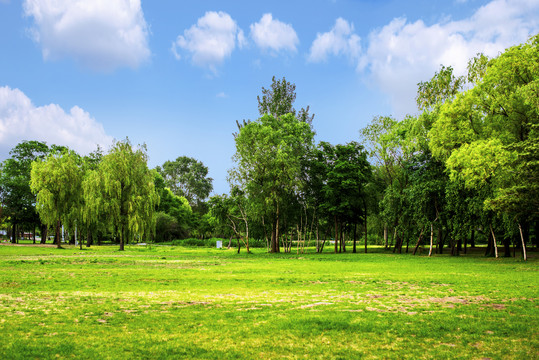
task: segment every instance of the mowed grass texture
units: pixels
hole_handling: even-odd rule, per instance
[[[114,247],[93,247],[82,251],[76,248],[59,249],[23,246],[0,246],[0,359],[63,358],[134,359],[186,358],[229,359],[258,358],[265,359],[286,358],[355,359],[359,358],[428,359],[458,358],[467,359],[500,358],[528,359],[539,358],[538,262],[535,257],[526,263],[517,258],[499,259],[465,256],[437,256],[433,257],[385,254],[269,254],[257,249],[251,254],[237,254],[232,250],[132,246],[122,253]]]

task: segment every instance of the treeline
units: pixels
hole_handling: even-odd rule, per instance
[[[200,162],[192,158],[182,157],[164,163],[162,167],[150,170],[147,165],[147,155],[145,146],[134,147],[128,139],[115,143],[106,155],[100,148],[86,156],[81,156],[68,148],[54,145],[50,147],[39,141],[23,141],[10,151],[11,157],[2,163],[0,172],[1,220],[12,242],[16,242],[21,234],[31,232],[34,238],[39,231],[41,243],[45,243],[51,230],[54,236],[54,242],[60,248],[62,237],[67,237],[67,241],[72,243],[85,241],[87,246],[105,241],[119,243],[122,251],[126,243],[146,241],[164,241],[191,236],[203,237],[211,231],[211,220],[204,201],[212,190],[212,179],[207,177],[208,169]]]
[[[263,89],[264,97],[258,98],[261,117],[254,121],[237,122],[235,165],[229,175],[231,194],[211,197],[212,214],[248,246],[249,237],[265,237],[271,252],[290,251],[293,238],[299,252],[305,241],[315,240],[317,251],[323,249],[326,239],[335,239],[334,252],[346,251],[346,239],[352,239],[354,252],[359,231],[365,238],[365,252],[369,231],[383,234],[385,247],[397,252],[408,251],[411,243],[414,253],[421,244],[428,244],[430,253],[448,248],[456,255],[480,234],[487,242],[486,255],[498,256],[498,243],[503,244],[505,256],[510,256],[511,244],[521,249],[525,259],[531,232],[536,246],[539,219],[539,36],[534,36],[527,43],[509,48],[497,57],[490,59],[481,54],[470,60],[466,76],[455,76],[451,67],[442,67],[429,81],[419,84],[417,98],[420,115],[397,120],[391,117],[377,117],[360,132],[361,144],[353,142],[344,145],[316,144],[308,110],[302,110],[299,117],[292,107],[295,87],[284,79],[273,82],[271,89]]]
[[[447,249],[456,256],[481,238],[487,244],[486,255],[498,256],[498,245],[503,246],[504,256],[510,256],[510,247],[519,248],[526,259],[526,244],[538,244],[539,214],[539,39],[538,34],[524,44],[512,47],[493,59],[480,54],[469,61],[466,76],[456,76],[451,67],[443,67],[428,81],[419,84],[417,96],[419,115],[398,119],[383,116],[377,117],[360,132],[358,141],[334,145],[323,141],[316,143],[309,107],[295,110],[295,85],[284,79],[273,79],[270,89],[262,88],[262,96],[258,97],[259,119],[237,121],[235,163],[228,175],[230,193],[208,197],[212,189],[212,179],[207,177],[208,169],[196,159],[180,157],[150,171],[144,147],[133,148],[128,140],[115,143],[106,155],[100,149],[84,158],[68,149],[32,141],[21,143],[12,150],[10,158],[2,163],[0,177],[0,195],[2,199],[2,221],[17,234],[17,228],[41,228],[42,239],[49,229],[55,231],[58,245],[61,225],[73,237],[76,232],[89,243],[105,238],[124,244],[131,241],[170,241],[177,238],[215,236],[237,240],[238,252],[243,245],[249,250],[250,239],[262,240],[270,252],[304,251],[306,244],[313,244],[321,252],[330,240],[334,252],[347,252],[347,243],[356,253],[359,240],[366,251],[368,242],[377,237],[392,252],[416,252],[420,246],[428,246],[429,254]]]

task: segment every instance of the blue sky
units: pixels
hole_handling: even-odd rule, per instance
[[[402,116],[416,113],[414,100],[417,82],[429,79],[441,64],[453,66],[457,73],[464,73],[467,60],[479,52],[493,56],[539,32],[539,0],[451,0],[377,1],[373,0],[249,1],[208,1],[70,0],[0,0],[0,160],[7,158],[9,150],[20,141],[34,139],[68,146],[82,153],[93,151],[98,143],[107,150],[113,140],[128,137],[135,144],[147,144],[151,168],[185,154],[200,160],[209,167],[216,193],[227,192],[226,171],[233,166],[235,120],[258,118],[257,97],[263,87],[270,87],[272,77],[285,78],[297,85],[296,109],[310,105],[318,140],[341,143],[359,139],[358,131],[378,115]]]

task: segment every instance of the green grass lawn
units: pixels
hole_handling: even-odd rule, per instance
[[[526,263],[517,258],[494,259],[479,256],[437,257],[385,254],[267,254],[261,249],[255,249],[253,254],[237,254],[232,250],[131,246],[124,252],[117,251],[117,247],[93,247],[89,249],[18,246],[0,246],[0,359],[62,358],[137,358],[207,358],[211,359],[242,358],[304,358],[345,359],[368,358],[433,358],[493,359],[502,358],[527,359],[539,358],[539,311],[538,262],[535,255]]]

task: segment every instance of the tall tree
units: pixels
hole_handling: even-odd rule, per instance
[[[30,186],[33,193],[37,195],[37,209],[42,221],[47,225],[56,227],[56,237],[57,247],[61,248],[60,239],[60,227],[63,223],[68,231],[75,231],[77,220],[80,219],[81,211],[82,191],[81,187],[83,176],[83,172],[80,156],[73,151],[66,151],[61,154],[57,153],[50,154],[45,161],[38,160],[32,163],[31,178]]]
[[[236,152],[234,156],[237,166],[231,173],[232,181],[246,191],[250,201],[259,203],[255,206],[260,214],[260,218],[265,215],[270,219],[272,224],[271,251],[276,252],[280,250],[278,245],[280,222],[283,208],[286,201],[284,196],[296,191],[300,177],[302,160],[312,145],[314,134],[309,124],[305,122],[298,121],[293,114],[284,115],[279,118],[267,114],[241,128],[235,139],[236,145]]]
[[[173,161],[166,161],[161,167],[156,168],[164,178],[166,186],[170,188],[175,195],[185,197],[188,201],[191,207],[195,210],[203,210],[203,203],[207,198],[213,189],[212,178],[208,177],[208,168],[202,162],[190,157],[182,156]]]
[[[14,147],[10,152],[11,157],[3,162],[0,166],[0,197],[3,209],[2,216],[10,218],[11,226],[14,228],[12,232],[12,241],[15,242],[18,231],[17,227],[26,224],[30,225],[34,227],[40,225],[39,217],[35,209],[36,198],[30,188],[30,175],[32,162],[36,160],[45,158],[49,151],[49,147],[45,143],[36,141],[23,141]],[[44,232],[42,228],[42,237]]]
[[[149,236],[155,229],[154,215],[155,209],[159,202],[159,196],[155,189],[154,181],[155,175],[148,169],[146,149],[144,146],[134,149],[128,139],[114,144],[108,154],[103,157],[96,170],[86,180],[84,186],[84,197],[87,209],[90,214],[105,213],[115,233],[120,238],[120,250],[124,250],[124,244],[135,237]]]
[[[283,115],[290,113],[294,115],[300,121],[312,124],[315,114],[309,115],[309,107],[300,109],[298,113],[293,106],[296,99],[296,85],[287,81],[284,77],[280,80],[277,80],[273,75],[271,87],[268,89],[262,87],[262,97],[257,96],[259,113],[261,117],[266,114],[269,114],[277,118]]]

